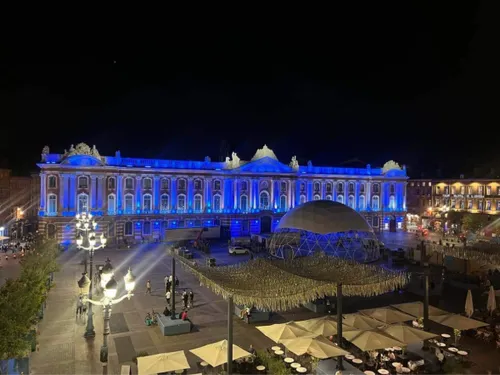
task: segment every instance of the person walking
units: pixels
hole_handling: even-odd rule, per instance
[[[194,306],[194,294],[192,290],[190,290],[189,295],[189,308],[193,308]]]
[[[166,301],[169,306],[170,304],[171,296],[171,292],[169,291],[167,291],[165,295]]]
[[[166,292],[169,291],[171,291],[171,288],[172,284],[170,280],[167,280],[166,287]]]
[[[151,296],[151,284],[150,280],[147,280],[146,287],[146,294],[150,294]]]
[[[83,300],[82,296],[79,296],[77,303],[77,308],[76,312],[77,316],[82,315],[83,311]]]
[[[184,309],[187,309],[188,305],[188,295],[186,290],[184,290],[182,296],[184,307]]]

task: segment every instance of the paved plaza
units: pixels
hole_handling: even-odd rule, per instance
[[[194,307],[188,314],[196,327],[192,333],[164,338],[158,327],[147,327],[144,323],[145,314],[153,309],[158,312],[162,312],[166,304],[164,296],[164,276],[171,274],[171,257],[166,254],[164,244],[138,246],[131,249],[108,249],[96,251],[93,265],[102,264],[109,256],[115,269],[116,280],[120,282],[130,266],[137,278],[135,296],[114,306],[110,323],[111,331],[109,338],[109,364],[104,368],[99,360],[99,352],[102,341],[103,323],[102,308],[94,306],[94,321],[96,337],[90,340],[83,339],[87,318],[76,318],[77,281],[83,272],[82,252],[70,250],[61,255],[61,270],[55,276],[55,288],[50,292],[44,317],[39,326],[39,351],[31,354],[31,374],[117,374],[122,364],[133,364],[132,360],[137,352],[145,351],[149,354],[185,350],[191,367],[190,373],[198,372],[196,366],[197,358],[187,351],[203,345],[227,338],[227,302],[204,287],[200,287],[198,281],[179,264],[175,269],[180,281],[179,294],[185,289],[193,289],[195,296]],[[344,298],[344,312],[355,312],[360,309],[376,307],[423,299],[411,293],[391,293],[373,298]],[[234,342],[246,350],[252,343],[258,350],[270,347],[273,343],[252,326],[234,318]],[[479,373],[498,369],[494,344],[484,345],[475,341],[469,344],[473,350],[471,359],[476,363],[470,372]],[[466,291],[446,286],[440,298],[440,306],[454,312],[462,313]],[[318,315],[302,308],[272,316],[273,322],[307,319]],[[220,265],[246,260],[247,256],[227,256],[227,245],[213,248],[212,254]],[[145,295],[145,285],[148,278],[152,283],[152,295]],[[181,297],[177,294],[177,311],[181,310]],[[194,259],[203,261],[203,255],[196,251]]]

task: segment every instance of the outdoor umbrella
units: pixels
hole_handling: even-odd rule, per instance
[[[359,311],[363,314],[387,324],[397,323],[406,321],[410,321],[414,319],[414,317],[408,314],[402,312],[395,309],[389,308],[381,308],[361,310]]]
[[[141,357],[137,357],[138,373],[140,375],[156,375],[157,373],[161,373],[172,372],[178,370],[182,370],[190,368],[186,357],[184,351],[179,351],[175,352],[165,353]]]
[[[329,316],[325,316],[325,317],[309,319],[310,320],[297,321],[296,324],[304,329],[313,333],[317,335],[328,336],[337,335],[337,321]],[[356,330],[356,328],[343,324],[342,323],[342,328],[343,332],[351,330]]]
[[[259,330],[265,335],[275,342],[278,343],[285,339],[290,339],[300,337],[312,337],[316,336],[315,334],[306,330],[294,322],[287,322],[289,323],[276,324],[265,326],[261,326],[255,327]]]
[[[336,346],[327,339],[322,336],[315,337],[309,337],[305,338],[303,337],[299,338],[282,340],[282,344],[290,351],[298,356],[308,354],[316,358],[323,359],[341,356],[349,354],[350,353]]]
[[[424,316],[424,303],[417,301],[419,302],[413,302],[400,304],[390,305],[393,307],[404,312],[413,316],[416,318],[420,318]],[[448,314],[448,312],[440,309],[433,306],[429,306],[429,316],[444,315]]]
[[[489,325],[489,324],[484,322],[468,318],[460,315],[454,314],[446,314],[448,315],[437,316],[433,316],[429,317],[429,319],[442,325],[450,327],[454,329],[462,330],[477,329],[477,328]]]
[[[438,336],[438,335],[415,328],[409,326],[404,324],[395,324],[382,327],[380,330],[384,333],[390,336],[407,345],[420,342]]]
[[[474,313],[474,309],[472,295],[470,288],[467,293],[465,305],[465,312],[466,316],[470,318],[473,314]]]
[[[347,314],[343,316],[343,322],[347,325],[355,328],[359,330],[367,330],[376,328],[384,325],[383,323],[368,316],[356,313],[351,314]]]
[[[494,289],[493,286],[490,286],[488,294],[487,306],[487,310],[492,314],[492,313],[496,308],[496,294]]]
[[[357,347],[363,351],[377,350],[380,349],[397,346],[405,346],[405,344],[380,331],[376,330],[366,330],[364,331],[350,331],[343,333],[343,337]]]
[[[191,350],[189,351],[213,367],[216,367],[227,363],[227,340],[223,340],[218,342],[210,344]],[[251,356],[251,353],[244,350],[238,346],[233,344],[233,360]]]

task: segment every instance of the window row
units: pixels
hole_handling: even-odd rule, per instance
[[[450,203],[450,209],[458,209],[462,210],[466,209],[470,210],[474,209],[474,200],[467,200],[467,202],[461,198],[457,201],[454,199],[449,200],[444,198],[443,205],[446,206]],[[476,209],[489,211],[492,210],[492,207],[495,207],[491,200],[482,201],[482,200],[477,201]],[[437,198],[435,200],[435,206],[440,208],[441,204],[441,199]],[[500,200],[497,200],[496,210],[500,212]]]
[[[485,190],[487,195],[492,195],[493,190],[491,186],[477,186],[476,190],[473,186],[460,186],[458,187],[454,186],[448,187],[450,186],[445,186],[443,190],[445,195],[450,194],[457,194],[465,195],[466,189],[468,195],[473,195],[475,189],[477,195],[484,195]],[[441,194],[441,187],[436,185],[436,194]],[[500,186],[496,186],[496,195],[500,195]]]

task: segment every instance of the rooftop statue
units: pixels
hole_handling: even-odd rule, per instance
[[[264,145],[263,148],[257,150],[254,156],[251,160],[253,161],[261,159],[267,157],[269,157],[273,159],[278,160],[278,159],[273,151],[266,146],[268,145]]]
[[[382,168],[382,173],[387,173],[388,171],[395,170],[402,170],[402,169],[399,164],[392,160],[391,160],[387,162],[386,162]]]
[[[232,159],[231,159],[228,157],[226,157],[226,167],[232,169],[234,169],[240,167],[240,159],[235,152],[232,152]]]
[[[293,156],[290,163],[289,162],[289,166],[293,169],[298,170],[299,168],[299,164],[297,160],[296,156]]]
[[[48,147],[47,145],[43,147],[41,157],[42,161],[46,161],[46,158],[47,156],[50,152],[49,145]]]

